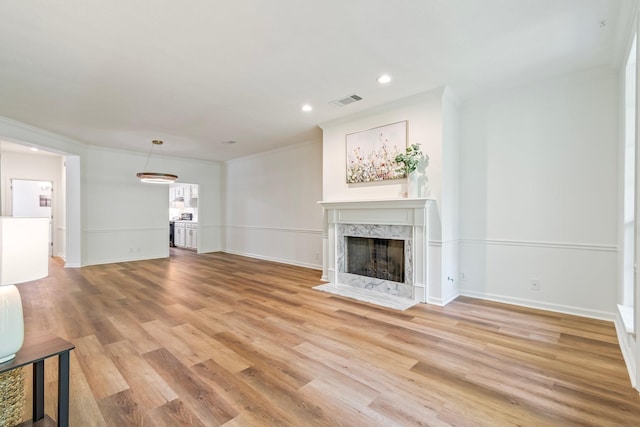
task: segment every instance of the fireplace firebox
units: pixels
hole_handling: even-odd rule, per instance
[[[405,265],[404,240],[376,238],[345,236],[345,245],[346,249],[345,260],[345,264],[346,272],[353,274],[391,281],[395,282],[404,283]]]

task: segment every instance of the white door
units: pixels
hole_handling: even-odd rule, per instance
[[[52,227],[52,182],[48,181],[21,180],[17,179],[11,179],[12,201],[12,216],[17,217],[44,217],[49,218],[49,248],[50,256],[53,256]]]

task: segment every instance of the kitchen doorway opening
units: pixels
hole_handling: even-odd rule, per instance
[[[181,183],[169,184],[169,247],[198,251],[198,210],[199,188],[199,184]]]

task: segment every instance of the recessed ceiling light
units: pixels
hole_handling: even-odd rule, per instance
[[[390,82],[391,80],[391,76],[384,74],[377,78],[378,83],[385,84]]]
[[[302,111],[307,112],[309,112],[313,110],[313,108],[312,106],[308,104],[304,104],[302,107]]]
[[[30,150],[35,152],[39,151],[39,149],[35,147],[30,147]]]
[[[236,143],[238,141],[233,140],[229,140],[227,141],[223,141],[220,143],[224,144],[231,145]]]

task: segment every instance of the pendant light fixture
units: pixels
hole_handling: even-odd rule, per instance
[[[147,166],[153,151],[154,146],[158,145],[159,146],[163,144],[163,141],[159,140],[153,140],[151,149],[148,156],[143,169],[146,171],[137,173],[136,175],[141,181],[146,183],[165,184],[173,183],[177,180],[178,176],[173,174],[154,172],[146,172]]]

